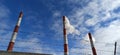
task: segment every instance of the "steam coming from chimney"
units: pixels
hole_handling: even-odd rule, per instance
[[[65,21],[66,19],[65,23],[65,27],[67,31],[67,34],[73,34],[80,35],[80,32],[76,29],[75,28],[72,24],[71,26],[69,19],[65,16]]]

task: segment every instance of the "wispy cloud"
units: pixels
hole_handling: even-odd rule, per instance
[[[0,15],[0,19],[2,19],[8,17],[9,17],[10,10],[5,6],[2,4],[0,4],[0,13],[1,11]]]
[[[74,14],[70,15],[72,14],[69,15],[70,20],[74,27],[75,26],[77,28],[78,28],[82,35],[80,36],[86,36],[84,35],[88,32],[93,32],[93,36],[95,37],[96,41],[95,45],[96,44],[101,44],[101,43],[98,42],[106,42],[102,44],[104,44],[110,43],[114,43],[114,42],[119,40],[120,39],[119,36],[120,36],[119,34],[120,32],[118,31],[120,28],[119,29],[120,24],[119,26],[120,23],[118,22],[120,22],[118,18],[120,17],[119,13],[115,13],[114,10],[120,7],[120,1],[118,0],[112,1],[114,0],[91,0],[93,1],[84,0],[86,1],[86,5],[83,4],[83,6],[81,1],[81,5],[78,0],[72,1],[74,0],[71,0],[67,2],[69,2],[73,5],[76,5],[74,4],[79,3],[78,5],[80,6],[75,6],[73,7],[73,11],[70,12]],[[107,52],[106,55],[112,55],[112,53],[110,53],[108,49],[110,47],[106,48],[104,47],[106,46],[98,45],[96,45],[97,50],[100,52],[98,53],[99,55],[101,51],[98,50],[98,49],[102,48],[100,46],[102,46],[103,49],[102,50],[102,51],[106,51]],[[57,31],[60,27],[60,23],[58,23],[56,28],[58,27]],[[78,44],[78,48],[79,47],[79,43],[81,42],[75,42]],[[114,47],[112,45],[111,50],[113,50],[112,48]],[[84,52],[88,52],[90,51],[86,51]],[[105,24],[106,26],[103,25]],[[75,48],[70,48],[73,49]],[[70,50],[73,51],[75,50]],[[81,7],[82,5],[82,9]],[[62,30],[61,28],[60,30]],[[79,36],[78,38],[80,38]],[[79,49],[78,51],[80,51]],[[76,50],[75,52],[77,52]]]
[[[84,52],[86,55],[86,53],[91,54],[91,50],[89,42],[87,46],[80,42],[82,38],[83,42],[84,40],[83,41],[84,38],[88,41],[85,36],[87,32],[92,32],[96,40],[95,45],[99,55],[102,55],[101,52],[106,54],[103,55],[112,55],[111,51],[108,50],[113,50],[113,46],[105,46],[109,43],[114,43],[116,41],[120,42],[119,40],[120,40],[119,36],[120,30],[119,32],[120,26],[120,19],[118,19],[120,16],[120,14],[118,13],[116,13],[113,11],[119,7],[120,7],[120,1],[118,0],[112,1],[114,0],[91,0],[93,1],[85,0],[66,0],[68,1],[60,4],[68,3],[67,4],[69,3],[69,6],[72,7],[72,11],[68,12],[73,14],[67,14],[67,15],[69,18],[71,24],[73,29],[77,28],[81,33],[81,35],[75,38],[80,40],[71,40],[69,41],[73,43],[71,44],[76,44],[71,47],[70,45],[70,53],[76,53],[76,54],[77,55]],[[58,10],[54,12],[53,17],[54,18],[56,18],[53,25],[51,26],[51,30],[53,30],[55,34],[55,38],[53,39],[60,39],[61,43],[63,39],[62,35],[63,33],[63,26],[62,17],[60,17],[64,12]],[[31,23],[35,25],[32,25],[31,29],[42,29],[43,27],[39,25],[43,23],[42,21],[37,22],[35,21],[38,21],[37,16],[39,16],[38,13],[34,13],[34,16],[33,14],[29,14],[30,16],[25,17],[26,19],[24,20],[29,21],[23,26],[29,26]],[[5,6],[0,4],[0,19],[1,23],[0,24],[0,29],[1,27],[3,28],[8,27],[10,26],[6,23],[8,22],[4,22],[4,18],[7,18],[9,16],[10,12],[10,10]],[[41,46],[45,44],[38,44],[28,43],[24,44],[19,42],[16,46],[19,45],[21,47],[30,47],[38,49],[36,48],[44,48],[48,49],[54,52],[50,52],[53,53],[57,55],[55,51],[56,50],[54,50],[48,46],[45,47]],[[30,41],[32,40],[34,42],[43,42],[39,40],[38,37],[35,37],[34,36],[36,35],[29,35],[25,37],[27,37],[31,36],[31,38],[30,38],[26,40]],[[10,36],[11,33],[7,33],[7,34],[1,34],[1,36]],[[49,9],[51,10],[55,10],[53,4],[51,4],[53,7]],[[45,51],[37,50],[35,51],[33,52],[43,52]],[[64,53],[62,52],[60,52],[61,55]],[[100,43],[98,42],[106,42],[104,43]],[[80,48],[75,48],[75,47],[79,47]],[[31,52],[34,50],[30,50]],[[75,55],[75,54],[71,54],[71,55]],[[75,28],[73,28],[74,25]],[[1,32],[3,33],[5,31]],[[71,34],[70,36],[72,37]],[[71,31],[73,31],[72,29]],[[17,50],[16,48],[15,50]],[[35,22],[37,23],[34,23]],[[105,25],[107,26],[104,26]],[[101,49],[102,48],[104,49]]]
[[[120,35],[119,36],[120,31],[119,30],[120,28],[119,23],[120,25],[120,20],[116,20],[111,23],[110,24],[108,27],[102,27],[96,30],[94,34],[94,36],[96,36],[97,41],[99,41],[104,42],[102,41],[100,40],[105,40],[103,41],[109,43],[113,43],[119,39],[120,39],[119,37]],[[114,37],[113,38],[113,36],[114,36]],[[101,39],[101,37],[102,37],[102,38]],[[111,40],[111,38],[112,38],[112,39]]]
[[[88,34],[86,34],[85,38],[84,36],[82,41],[81,39],[81,43],[84,44],[88,44],[86,45],[90,44],[90,42]],[[92,35],[92,39],[95,44],[95,39]]]
[[[10,12],[9,8],[7,8],[4,4],[0,4],[0,20],[1,24],[0,22],[1,28],[5,28],[9,26],[7,23],[9,19],[8,18],[10,14]]]
[[[10,17],[10,12],[11,12],[8,7],[7,7],[3,4],[0,2],[0,40],[1,46],[5,46],[0,48],[3,50],[6,50],[6,47],[4,47],[8,44],[8,40],[4,40],[6,39],[10,39],[10,36],[12,32],[10,31],[12,30],[8,30],[11,28],[9,24],[11,24],[7,22],[9,22],[9,18],[7,17]]]

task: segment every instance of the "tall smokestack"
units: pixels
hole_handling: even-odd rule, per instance
[[[96,50],[94,46],[94,43],[93,42],[91,33],[88,33],[89,38],[91,45],[93,55],[97,55]]]
[[[64,40],[64,55],[69,55],[68,48],[68,42],[66,29],[65,24],[66,23],[65,16],[63,16],[63,28]]]
[[[18,20],[13,32],[12,37],[9,43],[9,45],[7,49],[8,52],[11,52],[13,49],[14,45],[17,35],[19,27],[20,26],[23,15],[22,10],[19,15]]]
[[[116,54],[117,42],[115,42],[115,44],[114,55],[116,55]]]

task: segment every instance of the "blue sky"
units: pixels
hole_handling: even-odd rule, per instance
[[[77,31],[78,29],[80,35],[76,35],[76,33],[68,34],[69,46],[70,55],[77,55],[83,53],[88,54],[90,53],[91,55],[90,45],[86,35],[90,31],[95,39],[95,45],[98,52],[98,55],[111,55],[113,54],[114,42],[117,41],[119,46],[120,38],[120,34],[119,36],[120,30],[119,32],[120,26],[120,1],[118,0],[112,1],[114,0],[59,0],[61,1],[55,0],[34,0],[36,1],[30,0],[19,0],[21,1],[13,0],[0,0],[0,40],[1,38],[0,43],[2,43],[0,46],[4,46],[2,47],[0,47],[0,50],[6,50],[16,23],[18,18],[19,13],[22,9],[24,15],[23,18],[18,34],[15,45],[14,51],[23,52],[43,53],[51,53],[56,55],[57,54],[63,55],[63,38],[62,27],[63,29],[62,20],[62,16],[65,15],[70,20],[70,24],[74,26]],[[119,51],[118,49],[118,53],[119,55]],[[85,41],[87,40],[88,42]]]

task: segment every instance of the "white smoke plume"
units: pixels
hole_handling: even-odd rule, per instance
[[[90,42],[88,34],[83,38],[82,43],[85,44],[90,44]],[[92,35],[92,39],[95,44],[95,39]]]
[[[80,35],[80,32],[76,29],[75,28],[72,24],[71,26],[69,19],[65,16],[65,27],[67,31],[67,34],[73,34]]]

